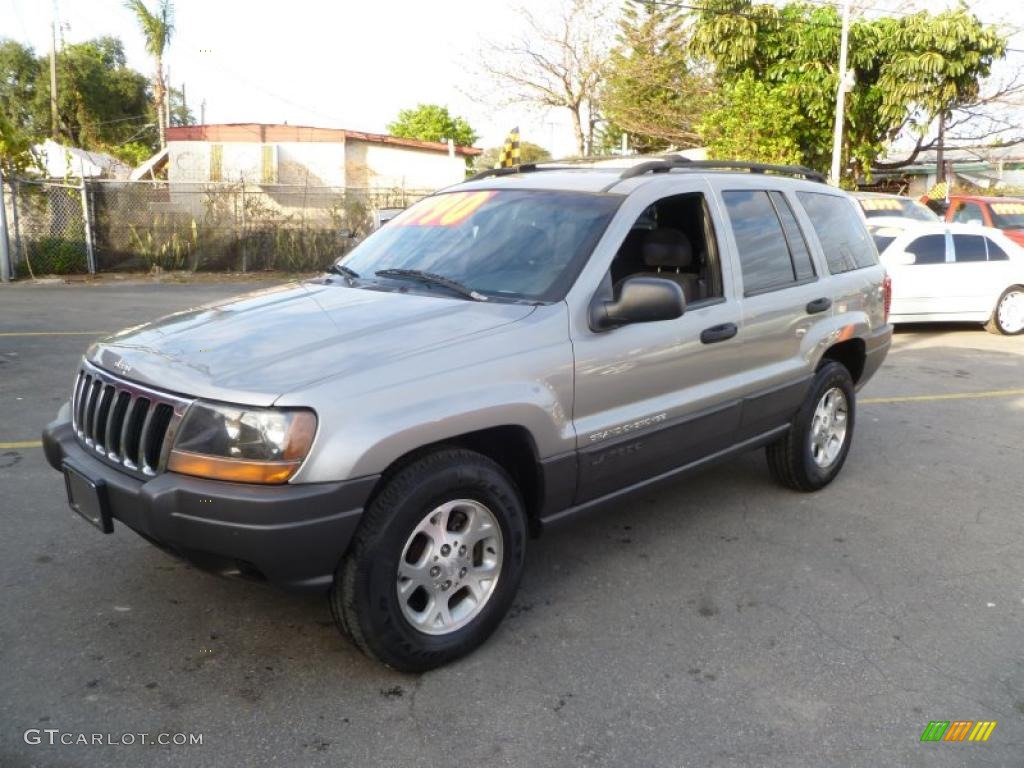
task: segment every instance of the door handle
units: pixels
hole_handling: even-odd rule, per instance
[[[823,312],[827,310],[831,307],[832,303],[831,299],[827,297],[823,297],[811,301],[806,306],[806,312],[809,314],[813,314]]]
[[[734,337],[738,332],[738,328],[736,324],[732,323],[726,323],[710,327],[702,331],[700,338],[702,343],[707,344],[723,341]]]

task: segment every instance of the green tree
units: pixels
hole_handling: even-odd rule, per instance
[[[5,175],[11,176],[21,173],[31,165],[36,163],[31,151],[32,142],[28,135],[18,128],[6,115],[4,111],[0,111],[0,167]]]
[[[978,95],[981,80],[990,74],[992,62],[1005,54],[1005,41],[994,28],[983,25],[964,5],[936,14],[924,12],[892,18],[857,19],[851,24],[849,65],[856,75],[856,86],[847,98],[844,127],[843,168],[866,174],[887,143],[907,128],[921,133],[936,115],[970,104]],[[794,141],[803,163],[824,171],[829,166],[833,117],[838,80],[839,12],[833,7],[796,1],[779,7],[745,0],[705,0],[696,14],[691,50],[713,63],[727,97],[752,86],[737,84],[746,77],[762,85],[758,94],[766,108],[782,109],[776,114],[749,116],[758,125],[763,147],[785,148]],[[732,101],[733,114],[742,115],[742,107]],[[786,116],[795,107],[799,120]]]
[[[696,126],[709,106],[712,92],[710,77],[694,69],[688,43],[688,23],[682,9],[653,2],[634,2],[626,0],[620,20],[616,46],[609,57],[600,103],[602,114],[618,131],[627,133],[632,147],[642,152],[661,150],[671,146],[679,148],[700,146],[701,138]]]
[[[63,47],[57,57],[59,141],[86,149],[110,153],[133,165],[151,155],[159,143],[155,114],[147,77],[127,66],[122,44],[117,38],[104,37]],[[18,136],[18,142],[39,143],[50,134],[50,86],[48,57],[38,57],[30,47],[6,39],[0,42],[0,69],[6,76],[0,78],[0,112],[6,119],[5,136]],[[179,90],[170,89],[171,110],[176,124],[192,124],[195,117],[184,107]]]
[[[551,160],[552,156],[548,150],[539,145],[526,141],[520,141],[520,162],[525,163],[536,163]],[[476,158],[475,165],[476,169],[481,170],[494,168],[499,158],[503,147],[493,147],[487,149]]]
[[[116,37],[103,38],[65,46],[57,56],[58,101],[58,123],[62,139],[75,146],[101,151],[130,139],[150,120],[147,82],[143,75],[127,66],[122,43]],[[33,107],[35,127],[48,125],[49,115],[50,85],[46,59],[41,57]]]
[[[0,113],[8,121],[10,128],[32,135],[48,130],[48,120],[42,125],[36,125],[33,107],[36,96],[36,87],[40,77],[39,62],[31,48],[9,39],[0,40]]]
[[[780,164],[801,164],[804,158],[796,137],[808,131],[802,124],[806,120],[795,103],[786,97],[785,91],[755,79],[751,73],[745,73],[722,86],[720,105],[708,112],[698,127],[712,158],[720,160],[742,160]],[[787,131],[777,130],[780,122],[789,126]]]
[[[166,128],[168,124],[168,117],[165,113],[166,86],[163,67],[163,57],[174,31],[174,10],[172,0],[158,0],[156,11],[150,11],[142,0],[126,0],[125,7],[133,12],[144,38],[146,51],[153,57],[155,64],[155,71],[153,79],[153,99],[157,115],[157,123],[159,138],[159,145],[162,149],[166,144]]]
[[[472,146],[479,137],[464,118],[451,115],[447,107],[434,104],[419,104],[416,108],[400,110],[396,120],[386,127],[389,134],[399,137],[415,139],[426,141],[440,142],[452,139],[457,146]]]

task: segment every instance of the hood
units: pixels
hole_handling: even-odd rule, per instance
[[[289,284],[180,312],[150,323],[126,329],[91,346],[86,356],[91,362],[116,375],[170,392],[253,405],[268,405],[285,392],[298,390],[316,381],[354,371],[363,372],[402,358],[433,351],[526,317],[535,307],[521,304],[487,303],[442,297],[354,288],[320,280]]]

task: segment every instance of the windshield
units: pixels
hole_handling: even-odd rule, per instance
[[[367,279],[384,270],[416,270],[452,280],[486,297],[541,301],[554,301],[562,299],[620,204],[621,196],[578,192],[523,190],[485,190],[444,193],[425,198],[372,235],[342,260],[342,264]]]
[[[937,215],[926,206],[912,199],[896,197],[870,197],[858,199],[867,219],[888,216],[897,216],[922,221],[934,222],[939,220]]]
[[[992,221],[994,226],[1001,229],[1024,229],[1024,202],[1002,202],[998,203],[992,203],[990,206]]]

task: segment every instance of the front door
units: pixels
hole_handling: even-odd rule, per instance
[[[588,501],[694,461],[733,444],[739,420],[744,368],[739,351],[740,308],[732,290],[731,265],[721,257],[715,234],[727,226],[708,204],[708,191],[701,179],[669,177],[630,197],[608,234],[619,250],[608,253],[582,289],[590,297],[598,290],[598,280],[618,283],[632,275],[660,276],[683,285],[690,298],[684,315],[674,320],[633,324],[602,332],[590,330],[583,315],[574,316],[571,332],[575,359],[575,414],[579,462],[577,503]],[[662,258],[646,244],[656,241],[676,243],[676,254]]]

